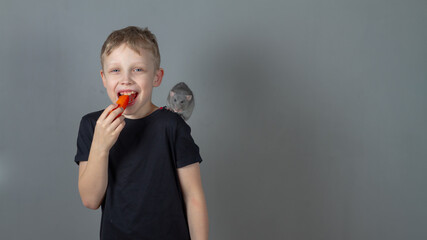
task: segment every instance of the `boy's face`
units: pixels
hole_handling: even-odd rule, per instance
[[[104,61],[103,70],[100,71],[104,86],[111,101],[115,103],[120,95],[125,94],[131,94],[131,100],[123,114],[126,118],[135,119],[144,117],[146,114],[150,113],[153,107],[151,100],[153,86],[154,87],[160,86],[163,75],[163,69],[155,70],[155,68],[152,54],[147,50],[143,49],[140,55],[125,44],[122,45],[113,50],[110,55],[104,57]]]

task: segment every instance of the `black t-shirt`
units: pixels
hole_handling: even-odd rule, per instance
[[[105,197],[101,205],[102,213],[100,236],[101,240],[114,239],[126,240],[135,239],[163,239],[186,240],[190,239],[185,205],[176,169],[190,164],[202,161],[199,152],[199,147],[195,144],[191,134],[191,130],[187,123],[177,114],[163,108],[159,108],[149,115],[140,119],[125,119],[126,123],[125,127],[120,134],[117,141],[110,151],[108,165],[108,184]],[[81,120],[77,143],[77,152],[74,162],[87,161],[96,123],[102,111],[86,114]]]

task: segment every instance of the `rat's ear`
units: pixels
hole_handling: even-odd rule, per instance
[[[192,95],[186,95],[186,98],[189,102],[192,98]]]
[[[169,93],[170,97],[172,97],[176,94],[174,93],[176,92],[170,91],[170,95]]]

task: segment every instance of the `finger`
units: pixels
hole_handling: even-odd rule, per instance
[[[110,126],[112,130],[114,130],[123,122],[124,122],[125,117],[123,115],[119,117],[118,117],[114,120],[113,121],[111,125]]]
[[[120,123],[115,130],[114,129],[115,134],[119,134],[123,129],[125,127],[126,123],[125,121],[124,121]]]
[[[102,119],[104,119],[109,115],[110,111],[111,111],[119,105],[116,104],[112,104],[108,106],[103,112],[100,116],[99,118]]]
[[[120,107],[119,107],[115,109],[106,117],[106,121],[110,123],[112,123],[120,113],[123,113],[124,109]]]

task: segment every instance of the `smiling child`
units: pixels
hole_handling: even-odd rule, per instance
[[[191,129],[179,115],[163,107],[159,108],[152,103],[153,88],[160,86],[165,71],[160,66],[160,55],[156,38],[149,30],[131,26],[112,32],[108,37],[101,49],[101,62],[102,68],[100,72],[103,84],[111,101],[116,102],[120,95],[129,95],[130,99],[126,109],[118,108],[113,110],[117,104],[112,104],[103,110],[90,113],[82,117],[78,135],[75,161],[79,166],[78,188],[83,205],[91,209],[97,209],[101,206],[102,212],[100,234],[100,239],[174,239],[178,240],[199,239],[208,239],[208,216],[205,198],[201,181],[199,164],[202,160],[199,150],[191,135]]]

